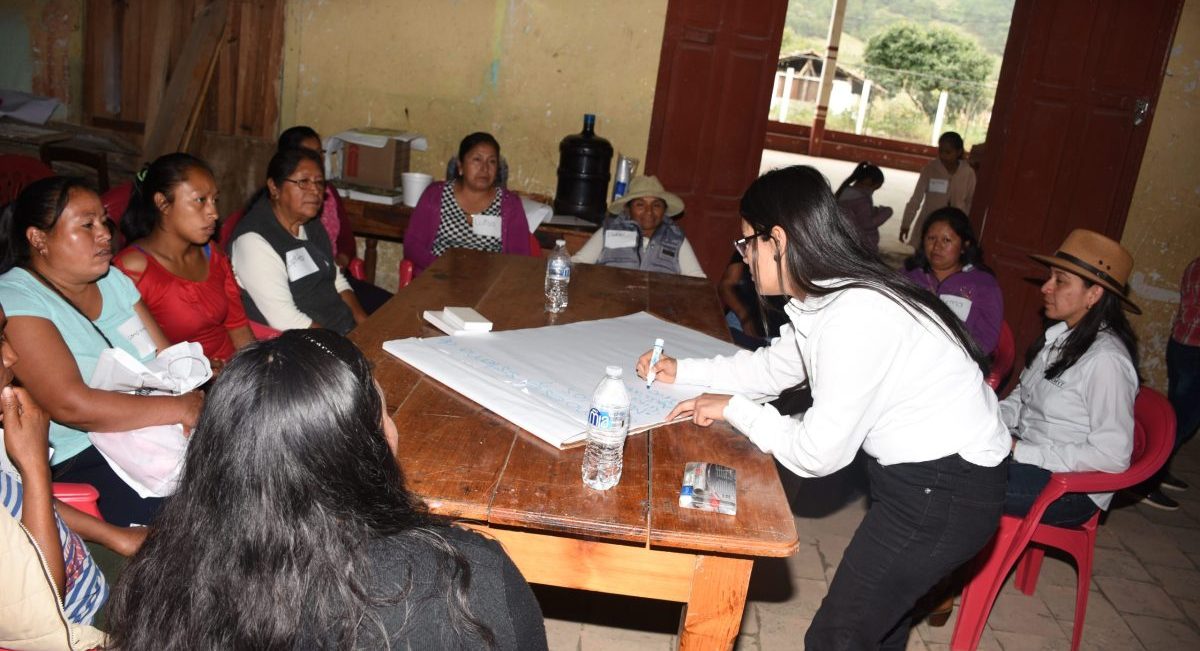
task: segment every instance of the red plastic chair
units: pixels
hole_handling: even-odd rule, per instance
[[[1015,345],[1013,333],[1006,322],[1002,322],[997,345],[992,357],[992,369],[984,381],[998,393],[1004,381],[1012,370],[1015,358]]]
[[[402,288],[406,287],[412,282],[414,274],[414,267],[412,261],[407,259],[402,259],[399,264],[398,275],[398,288]]]
[[[99,496],[98,489],[88,484],[76,483],[54,482],[52,486],[53,497],[83,512],[103,520],[99,511],[97,502]]]
[[[1123,473],[1086,472],[1054,473],[1025,518],[1003,516],[995,538],[975,559],[977,570],[963,591],[959,616],[951,641],[951,648],[957,651],[971,651],[977,648],[990,611],[1011,567],[1017,565],[1016,586],[1026,594],[1033,594],[1045,549],[1030,544],[1051,547],[1065,551],[1074,558],[1078,568],[1076,604],[1071,650],[1078,649],[1085,617],[1099,513],[1079,527],[1058,527],[1039,523],[1048,505],[1066,493],[1091,493],[1116,491],[1139,483],[1149,478],[1166,462],[1174,443],[1175,415],[1171,406],[1163,395],[1148,387],[1141,387],[1134,405],[1135,426],[1134,445],[1129,468]]]
[[[131,198],[133,187],[133,182],[129,181],[118,185],[105,192],[101,196],[101,201],[110,219],[119,226],[121,219],[127,211]]]
[[[54,171],[47,165],[38,159],[26,156],[5,154],[0,156],[0,207],[14,200],[26,186],[35,181],[55,175]]]

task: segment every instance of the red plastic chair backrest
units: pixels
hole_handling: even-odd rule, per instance
[[[225,217],[220,227],[220,243],[223,249],[228,253],[232,242],[232,235],[236,226],[245,213],[245,209],[240,209]]]
[[[412,282],[414,273],[414,267],[412,261],[404,258],[399,264],[398,275],[398,288],[402,288],[406,287]]]
[[[127,211],[131,198],[133,186],[133,181],[128,181],[112,188],[101,195],[102,203],[110,219],[119,226],[121,219]]]
[[[55,175],[54,170],[38,159],[26,156],[5,154],[0,156],[0,206],[15,200],[22,190],[32,182]]]
[[[999,391],[1001,385],[1012,370],[1015,359],[1015,343],[1012,331],[1006,322],[1002,322],[996,349],[993,354],[991,370],[985,381],[994,390]]]
[[[1173,448],[1175,433],[1175,414],[1168,400],[1160,393],[1144,385],[1139,391],[1135,401],[1134,412],[1135,427],[1133,448],[1128,469],[1120,473],[1089,472],[1067,473],[1056,473],[1054,477],[1063,479],[1066,492],[1084,492],[1089,493],[1117,491],[1140,483],[1150,478],[1165,464]]]

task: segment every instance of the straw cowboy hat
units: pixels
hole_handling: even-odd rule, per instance
[[[1130,311],[1141,315],[1141,309],[1127,297],[1128,289],[1127,283],[1133,264],[1133,257],[1122,245],[1096,232],[1084,229],[1076,229],[1071,232],[1053,255],[1030,255],[1033,259],[1046,265],[1063,269],[1102,286],[1118,297]]]
[[[615,215],[620,213],[631,200],[644,197],[655,197],[664,201],[666,205],[666,215],[673,217],[683,212],[684,204],[681,198],[673,193],[667,192],[655,176],[641,176],[633,179],[630,183],[626,194],[612,202],[608,208],[608,212]]]

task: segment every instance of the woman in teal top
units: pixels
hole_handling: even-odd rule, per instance
[[[100,492],[99,507],[106,520],[114,524],[148,523],[157,511],[159,499],[142,499],[115,474],[87,438],[87,432],[125,431],[155,425],[182,423],[186,428],[194,425],[204,398],[200,392],[179,396],[139,396],[93,389],[86,385],[104,348],[117,347],[146,362],[168,344],[130,280],[117,269],[110,269],[112,232],[99,197],[79,179],[53,177],[30,184],[0,218],[0,302],[8,317],[7,337],[21,360],[12,368],[19,381],[51,416],[50,442],[55,450],[51,461],[55,480],[93,484]]]

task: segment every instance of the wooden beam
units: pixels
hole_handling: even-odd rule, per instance
[[[172,31],[175,15],[175,2],[163,2],[155,4],[155,15],[154,38],[151,49],[150,72],[146,81],[147,89],[144,125],[144,134],[145,142],[149,143],[151,126],[156,124],[160,105],[167,84],[168,68]]]
[[[152,160],[163,154],[186,149],[194,130],[216,64],[218,51],[227,25],[228,0],[213,0],[199,14],[171,74],[154,122],[147,128],[144,155],[147,160]]]

